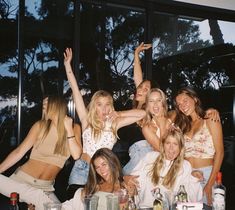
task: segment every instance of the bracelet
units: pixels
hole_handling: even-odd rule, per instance
[[[67,137],[67,139],[71,139],[76,137],[74,136],[71,136]]]

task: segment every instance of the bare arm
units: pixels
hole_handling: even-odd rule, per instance
[[[142,128],[142,132],[145,138],[148,142],[154,149],[156,151],[160,151],[160,140],[157,136],[156,133],[156,129],[150,125],[146,125]]]
[[[8,169],[16,163],[25,155],[27,151],[29,151],[35,142],[38,136],[40,130],[40,126],[39,122],[36,122],[32,127],[24,140],[17,148],[12,151],[0,165],[0,173],[2,173]]]
[[[142,119],[146,116],[146,112],[144,110],[134,109],[130,109],[132,110],[121,111],[117,112],[117,116],[118,115],[116,119],[115,118],[115,122],[117,125],[117,129],[119,129],[120,128],[136,122]]]
[[[143,80],[143,75],[142,71],[141,64],[139,56],[140,52],[148,49],[152,47],[152,45],[150,44],[145,44],[142,42],[136,49],[134,55],[134,82],[136,87],[136,89]]]
[[[84,103],[83,98],[80,91],[76,80],[72,70],[71,64],[72,56],[72,52],[71,48],[66,48],[66,50],[64,54],[64,62],[66,73],[71,89],[72,89],[73,97],[75,103],[75,107],[80,120],[82,125],[82,130],[84,130],[87,126],[88,125],[87,118],[87,110]]]
[[[68,117],[65,117],[64,122],[65,128],[67,132],[67,139],[71,155],[75,160],[80,158],[80,157],[82,153],[81,136],[81,130],[79,125],[77,124],[75,124],[73,128],[72,124],[73,126],[72,118]]]
[[[215,152],[214,161],[211,173],[208,181],[204,189],[204,191],[206,194],[209,204],[211,204],[212,198],[212,187],[214,184],[216,177],[217,174],[220,169],[223,160],[224,154],[223,137],[222,130],[222,126],[220,122],[219,121],[215,122],[208,119],[207,121],[207,125],[209,129],[213,139],[213,143],[215,148]]]

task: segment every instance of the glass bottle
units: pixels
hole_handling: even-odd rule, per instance
[[[216,182],[214,186],[213,187],[212,200],[213,198],[212,205],[212,209],[215,210],[225,210],[225,201],[226,189],[224,185],[222,183],[222,173],[220,172],[219,171],[216,178]]]
[[[161,193],[160,192],[160,188],[156,188],[155,197],[155,199],[153,203],[153,210],[163,210],[163,197]]]
[[[14,192],[13,191],[10,195],[10,201],[9,210],[19,210],[18,201],[18,193]]]
[[[179,202],[188,202],[188,196],[186,191],[184,185],[180,185],[180,187],[178,193]]]
[[[176,195],[175,194],[174,199],[172,203],[172,210],[177,210],[177,205],[179,201],[179,197],[180,196]]]
[[[128,210],[137,210],[137,209],[136,205],[134,201],[134,197],[132,196],[133,197],[130,196],[128,200]]]

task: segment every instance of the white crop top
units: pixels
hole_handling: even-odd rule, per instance
[[[82,135],[83,139],[83,152],[88,154],[91,158],[97,150],[101,148],[105,148],[112,149],[117,139],[113,132],[112,131],[111,127],[112,123],[110,122],[106,122],[105,127],[105,128],[101,133],[99,138],[98,139],[94,139],[94,138],[92,135],[92,131],[91,127],[86,128],[83,133]]]

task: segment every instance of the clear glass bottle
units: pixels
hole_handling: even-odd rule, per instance
[[[216,182],[214,186],[213,185],[212,197],[213,201],[212,202],[212,209],[215,210],[225,210],[225,203],[226,189],[224,185],[222,183],[222,173],[220,172],[219,171],[216,178]]]
[[[153,203],[153,210],[163,210],[163,197],[161,193],[160,192],[160,188],[157,188],[155,194],[155,199]]]
[[[171,209],[173,210],[177,210],[177,205],[179,201],[179,196],[177,195],[175,195],[173,200]]]
[[[180,185],[180,187],[178,193],[179,202],[188,202],[188,196],[186,191],[184,185]]]
[[[130,195],[128,202],[128,210],[137,210],[136,203],[135,205],[134,197],[131,197]]]
[[[18,193],[14,192],[13,191],[10,195],[10,199],[9,210],[19,210],[18,201],[18,196],[19,198]]]

